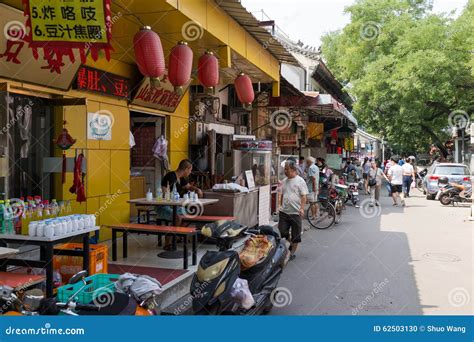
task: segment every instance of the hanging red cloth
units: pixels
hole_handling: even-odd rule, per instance
[[[86,201],[86,198],[84,186],[84,175],[82,172],[82,162],[84,158],[83,152],[77,156],[77,157],[75,161],[74,170],[74,179],[73,184],[69,191],[77,195],[77,199],[76,197],[77,202],[81,203]]]
[[[76,141],[76,139],[73,139],[69,134],[67,129],[63,128],[60,134],[56,140],[55,142],[56,146],[62,150],[62,181],[63,185],[65,183],[66,165],[67,160],[66,155],[66,150],[68,150]],[[64,121],[64,126],[66,123],[66,121]]]

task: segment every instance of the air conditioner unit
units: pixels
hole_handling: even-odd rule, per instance
[[[238,131],[239,135],[247,135],[247,126],[237,126],[239,127]]]
[[[204,134],[204,123],[195,121],[191,123],[189,130],[189,143],[192,145],[201,145]]]

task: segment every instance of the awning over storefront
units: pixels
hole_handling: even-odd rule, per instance
[[[271,108],[275,108],[288,107],[305,113],[309,116],[326,118],[347,119],[350,128],[355,131],[357,127],[357,121],[351,113],[342,103],[337,101],[334,97],[329,94],[321,94],[317,92],[301,92],[292,85],[285,79],[281,76],[282,95],[279,97],[270,97],[268,107]]]

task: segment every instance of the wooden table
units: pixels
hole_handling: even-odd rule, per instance
[[[0,259],[5,258],[7,258],[16,254],[20,252],[19,251],[18,249],[14,249],[10,248],[0,247]]]
[[[40,260],[21,259],[21,257],[11,258],[0,256],[0,271],[5,271],[8,265],[28,267],[43,268],[46,270],[46,295],[48,298],[53,296],[53,254],[73,256],[83,256],[83,269],[89,271],[89,233],[97,231],[101,228],[99,226],[86,229],[59,236],[53,236],[52,238],[42,237],[33,237],[26,235],[22,235],[0,234],[0,247],[7,247],[8,243],[13,243],[27,245],[34,245],[40,247]],[[83,250],[54,250],[54,245],[70,242],[73,238],[83,238]]]
[[[154,199],[151,201],[147,201],[146,198],[141,198],[137,199],[133,199],[128,201],[128,203],[143,206],[152,206],[156,207],[163,206],[171,206],[173,210],[172,221],[172,225],[175,226],[177,225],[177,207],[185,207],[195,208],[201,211],[197,214],[202,215],[203,207],[207,205],[216,203],[220,200],[216,199],[207,199],[203,198],[195,201],[180,199],[176,201],[172,200],[158,200]]]
[[[196,213],[192,212],[191,214],[202,215],[203,211],[205,205],[215,204],[220,200],[216,199],[211,199],[201,198],[195,201],[180,199],[176,201],[174,200],[163,200],[165,199],[158,200],[154,199],[151,201],[149,201],[145,198],[138,199],[132,199],[127,202],[137,205],[146,206],[152,206],[156,207],[163,206],[171,206],[173,211],[172,218],[172,226],[177,226],[177,216],[178,218],[177,209],[178,207],[182,207],[191,209],[195,209],[198,211]],[[165,251],[158,254],[157,256],[172,259],[177,259],[181,257],[181,252],[175,250],[171,251]],[[176,247],[176,236],[173,236],[173,249],[177,248]]]
[[[189,227],[159,226],[155,225],[131,223],[125,223],[123,224],[107,225],[107,228],[112,229],[112,260],[117,261],[117,232],[123,232],[123,239],[122,248],[123,258],[127,258],[128,254],[128,234],[136,233],[140,233],[158,235],[166,235],[168,234],[176,236],[183,236],[183,250],[182,254],[183,260],[183,268],[188,269],[188,245],[187,238],[191,235],[192,243],[192,265],[197,265],[197,236],[198,232],[195,228]]]

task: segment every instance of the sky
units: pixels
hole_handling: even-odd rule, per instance
[[[268,20],[268,18],[262,18],[262,9],[271,20],[275,20],[276,24],[295,41],[300,40],[306,45],[319,47],[321,36],[328,32],[343,28],[350,20],[349,16],[343,13],[345,7],[354,3],[356,0],[241,0],[242,4],[260,20]],[[458,16],[466,4],[468,0],[434,0],[433,11],[437,13],[442,12],[449,12],[455,9]]]

